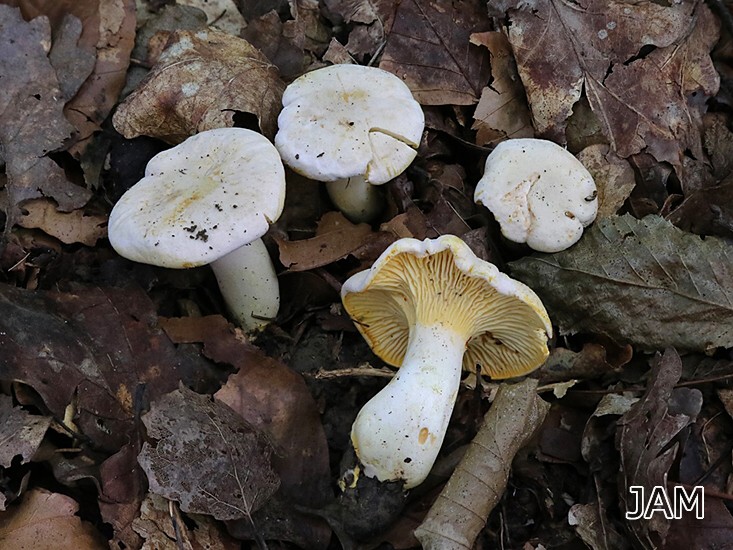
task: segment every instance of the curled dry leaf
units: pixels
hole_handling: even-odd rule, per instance
[[[62,94],[56,73],[47,56],[51,43],[51,30],[47,17],[38,17],[26,23],[17,8],[0,5],[0,80],[4,83],[0,88],[0,147],[6,164],[9,225],[14,223],[18,214],[17,208],[23,201],[44,196],[54,199],[62,211],[69,211],[84,205],[92,194],[88,190],[70,183],[66,178],[63,169],[48,157],[49,153],[62,149],[74,132],[74,128],[63,115],[63,103],[57,100]]]
[[[195,31],[177,31],[172,34],[157,64],[139,87],[119,107],[113,118],[114,127],[128,139],[142,135],[160,138],[171,143],[178,143],[190,136],[205,130],[234,126],[236,113],[248,113],[255,116],[263,133],[271,139],[274,135],[284,87],[276,69],[261,52],[244,40],[214,29]]]
[[[214,522],[210,517],[197,514],[188,514],[185,522],[176,505],[171,506],[169,501],[157,495],[149,494],[142,503],[140,510],[140,516],[133,521],[133,529],[146,541],[139,547],[143,550],[205,550],[237,550],[241,548],[241,543],[235,540],[225,532],[220,524]]]
[[[479,532],[484,526],[490,512],[499,501],[504,493],[514,456],[536,434],[550,406],[536,394],[537,380],[526,379],[518,384],[502,384],[489,411],[484,417],[483,423],[462,459],[420,526],[415,531],[415,535],[425,549],[471,549]]]
[[[279,480],[269,463],[273,448],[262,435],[227,405],[183,387],[166,395],[151,404],[151,410],[142,417],[149,436],[157,441],[153,443],[144,443],[138,460],[148,478],[151,492],[179,502],[183,511],[211,515],[220,520],[249,518],[269,499],[279,486]]]
[[[215,398],[228,405],[253,427],[266,433],[277,449],[271,462],[281,481],[279,490],[260,512],[253,515],[258,532],[264,537],[291,541],[305,548],[324,548],[328,542],[330,530],[321,522],[297,512],[292,505],[319,508],[331,499],[328,447],[318,408],[302,377],[283,364],[269,357],[243,339],[241,331],[233,331],[222,317],[209,316],[204,318],[168,318],[160,321],[171,338],[177,342],[203,342],[205,355],[217,363],[229,365],[238,370],[216,394]],[[232,534],[248,532],[249,522],[239,521],[227,524]]]
[[[393,73],[403,79],[419,102],[424,105],[470,105],[477,102],[489,75],[488,53],[486,49],[470,44],[469,37],[473,33],[487,30],[490,25],[484,4],[478,0],[439,0],[425,4],[417,0],[405,0],[398,5],[379,67]]]
[[[247,25],[242,15],[235,4],[234,0],[179,0],[177,4],[193,7],[202,10],[206,15],[208,24],[222,31],[234,36],[239,36],[241,32]]]
[[[541,2],[521,2],[517,0],[504,0],[492,4],[493,13],[509,22],[505,28],[515,54],[520,75],[525,87],[536,131],[543,136],[563,144],[566,122],[584,87],[591,106],[614,150],[622,157],[627,157],[646,148],[658,160],[680,165],[684,149],[690,149],[697,159],[701,156],[699,129],[705,100],[717,91],[719,79],[708,54],[718,37],[717,21],[703,2],[662,3],[650,2],[629,3],[592,0],[581,6],[557,0]]]
[[[101,550],[109,548],[105,539],[89,524],[81,520],[76,514],[80,506],[70,497],[40,489],[31,489],[23,497],[19,506],[10,509],[0,515],[0,547],[11,549],[58,550],[61,540],[65,547],[89,550]]]
[[[68,80],[71,75],[65,71],[71,67],[77,81],[72,93],[65,93],[63,97],[69,101],[64,108],[64,114],[77,130],[76,140],[71,150],[76,154],[84,149],[93,133],[97,131],[114,106],[125,83],[126,75],[135,36],[135,0],[35,0],[31,2],[23,0],[11,0],[4,2],[20,6],[26,21],[43,15],[48,17],[54,30],[54,44],[50,56],[59,77]],[[59,38],[66,43],[69,38],[65,34],[69,17],[81,23],[81,35],[77,43],[63,45],[63,49],[55,54],[53,50],[57,49]],[[72,56],[72,48],[76,48]]]
[[[23,203],[21,210],[21,216],[18,221],[18,225],[27,228],[37,228],[67,244],[80,243],[90,246],[94,246],[97,240],[106,236],[107,216],[99,215],[85,215],[82,209],[78,209],[71,212],[59,212],[51,201],[44,199],[34,199]]]
[[[352,253],[371,240],[374,234],[368,223],[353,224],[349,221],[339,212],[330,211],[323,215],[319,223],[315,236],[311,238],[293,241],[288,241],[281,238],[275,237],[280,253],[280,260],[282,264],[292,271],[304,271],[324,266],[341,259]]]
[[[32,415],[17,407],[13,407],[12,398],[0,394],[0,467],[9,468],[16,455],[21,457],[21,464],[29,461],[37,450],[52,420],[51,417]]]
[[[620,503],[623,512],[630,511],[636,508],[629,490],[630,486],[643,486],[648,496],[654,487],[671,488],[673,476],[668,476],[674,462],[684,450],[677,439],[681,431],[694,422],[702,406],[702,395],[698,389],[681,388],[673,389],[681,376],[682,364],[676,351],[670,348],[652,361],[651,378],[644,396],[629,409],[619,420],[616,436],[616,446],[622,456],[618,487]],[[651,514],[650,517],[626,522],[639,548],[663,548],[671,520],[663,514]]]
[[[704,239],[682,231],[656,215],[639,220],[628,215],[599,220],[586,231],[582,239],[570,249],[556,254],[536,254],[509,264],[513,275],[537,292],[562,334],[584,332],[602,334],[622,343],[631,343],[647,349],[661,349],[668,346],[701,351],[733,346],[733,288],[729,285],[733,278],[733,246],[727,241],[711,237]]]
[[[610,151],[610,146],[606,144],[595,144],[587,147],[578,153],[577,157],[593,177],[598,193],[598,205],[597,219],[614,216],[629,196],[635,186],[635,174],[629,162]]]
[[[471,35],[471,42],[477,45],[483,45],[490,51],[492,81],[489,86],[484,87],[474,113],[472,129],[476,131],[476,143],[481,146],[508,138],[534,137],[534,130],[525,96],[524,88],[518,74],[515,60],[508,40],[502,32],[485,32]]]

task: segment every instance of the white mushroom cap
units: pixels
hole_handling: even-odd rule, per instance
[[[396,76],[378,68],[347,64],[341,64],[322,68],[305,74],[294,81],[286,89],[283,96],[283,108],[278,119],[279,130],[275,138],[275,144],[284,162],[299,174],[318,181],[332,181],[362,175],[369,184],[383,184],[402,173],[415,157],[424,126],[424,114],[408,87]]]
[[[144,178],[126,192],[114,207],[109,219],[108,231],[111,244],[119,254],[134,261],[170,268],[184,268],[207,264],[261,237],[282,212],[285,194],[285,179],[283,166],[276,149],[265,137],[253,131],[239,128],[222,128],[202,132],[187,139],[177,146],[158,154],[148,163]]]
[[[494,215],[501,227],[502,234],[509,240],[520,243],[526,242],[532,249],[544,252],[556,252],[568,248],[579,240],[584,230],[596,217],[598,206],[596,186],[590,173],[571,153],[553,142],[539,139],[524,138],[506,140],[498,145],[487,158],[484,175],[478,183],[475,192],[475,201],[487,207]]]

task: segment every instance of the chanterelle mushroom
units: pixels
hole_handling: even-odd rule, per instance
[[[408,87],[393,74],[377,68],[347,64],[324,67],[305,74],[288,85],[283,96],[283,108],[278,119],[279,129],[274,141],[285,163],[298,173],[314,180],[328,182],[329,193],[336,206],[353,221],[367,221],[381,210],[381,202],[373,186],[383,184],[402,173],[415,157],[424,126],[424,114]]]
[[[484,173],[475,190],[475,201],[487,207],[494,215],[501,227],[502,234],[511,241],[528,244],[532,249],[543,252],[557,252],[568,248],[580,239],[584,229],[595,219],[598,207],[596,186],[590,173],[571,153],[553,142],[539,139],[524,138],[506,140],[498,145],[487,158]]]
[[[202,132],[187,139],[177,146],[158,154],[149,161],[144,178],[127,191],[114,206],[108,224],[109,241],[119,254],[134,261],[170,268],[187,268],[210,263],[217,278],[222,295],[234,317],[247,330],[259,329],[278,313],[279,291],[274,268],[261,238],[282,212],[285,194],[284,169],[276,148],[263,136],[250,130],[238,128],[222,128]]]
[[[400,239],[387,248],[370,269],[355,274],[344,283],[341,293],[344,307],[374,352],[388,364],[401,367],[390,383],[361,409],[352,427],[352,443],[366,475],[384,481],[403,481],[408,489],[422,482],[431,469],[442,443],[460,383],[462,369],[474,370],[476,365],[494,378],[505,378],[525,374],[542,364],[548,354],[547,339],[553,328],[540,300],[530,288],[500,272],[494,265],[477,258],[462,240],[450,234],[432,240]]]

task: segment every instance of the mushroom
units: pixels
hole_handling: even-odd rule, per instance
[[[296,172],[311,179],[328,183],[327,188],[332,201],[353,222],[370,221],[381,211],[382,201],[375,185],[381,185],[403,172],[415,157],[424,126],[424,113],[407,86],[393,74],[377,68],[347,64],[340,64],[323,68],[304,74],[289,85],[283,95],[283,108],[278,119],[279,129],[274,142],[284,162]]]
[[[557,252],[568,248],[579,240],[584,230],[596,217],[598,206],[596,186],[591,175],[581,162],[565,149],[551,141],[528,138],[507,140],[497,145],[486,160],[484,175],[477,184],[474,199],[488,208],[501,226],[501,232],[510,241],[527,244],[532,249],[543,252]]]
[[[406,490],[420,484],[428,474],[441,447],[459,387],[462,369],[473,371],[477,364],[494,379],[524,375],[543,363],[548,354],[547,339],[552,333],[551,323],[540,300],[530,288],[500,272],[494,265],[477,258],[466,244],[456,236],[446,235],[433,240],[400,239],[388,247],[371,268],[351,276],[342,286],[342,299],[345,308],[376,355],[392,366],[401,366],[394,378],[361,409],[352,427],[351,440],[365,474],[381,481],[403,481]]]
[[[263,328],[267,321],[275,316],[279,307],[279,290],[274,267],[261,238],[282,212],[285,194],[284,169],[276,149],[265,137],[253,131],[239,128],[222,128],[201,132],[152,158],[146,168],[145,177],[127,191],[115,205],[110,215],[108,227],[109,241],[119,254],[134,261],[170,268],[186,268],[210,264],[216,276],[222,296],[232,314],[245,330],[252,331]]]

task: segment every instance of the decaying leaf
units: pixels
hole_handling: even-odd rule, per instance
[[[680,228],[696,234],[707,235],[713,235],[733,237],[733,178],[728,178],[722,185],[704,188],[693,192],[685,198],[683,202],[667,216],[668,220]]]
[[[228,406],[207,396],[198,394],[182,386],[178,390],[167,394],[151,404],[151,410],[142,417],[149,436],[158,441],[144,444],[138,459],[148,478],[151,492],[179,502],[183,512],[207,514],[222,520],[249,518],[269,499],[279,486],[279,480],[270,463],[273,447],[261,434]]]
[[[128,139],[142,135],[160,138],[171,143],[177,143],[194,134],[210,129],[234,126],[236,113],[248,113],[255,116],[263,133],[270,138],[274,136],[284,85],[278,76],[277,70],[262,53],[246,41],[214,29],[195,31],[178,31],[173,33],[157,64],[138,89],[121,104],[113,118],[115,128]]]
[[[146,495],[147,487],[145,475],[137,461],[141,444],[139,441],[142,437],[135,437],[131,442],[121,448],[121,450],[105,460],[99,467],[99,479],[101,488],[98,503],[102,519],[113,527],[113,535],[109,545],[115,545],[120,548],[139,548],[142,543],[142,539],[133,527],[133,523],[140,515],[141,504]]]
[[[90,246],[94,246],[97,240],[106,236],[107,216],[99,215],[85,215],[83,210],[79,209],[69,212],[59,212],[51,201],[44,199],[34,199],[23,203],[21,210],[21,216],[18,221],[18,225],[27,228],[37,228],[67,244],[80,243]]]
[[[420,526],[415,531],[415,535],[425,549],[471,549],[490,512],[499,501],[505,491],[514,456],[534,436],[547,414],[550,405],[536,394],[537,380],[526,379],[518,384],[502,384],[489,411],[484,417],[483,424],[457,467]]]
[[[52,420],[51,417],[32,415],[19,408],[13,407],[12,398],[0,394],[0,467],[9,468],[16,456],[21,456],[21,463],[28,462],[37,450]]]
[[[62,211],[69,211],[84,205],[91,195],[89,191],[68,181],[63,170],[48,155],[63,148],[74,132],[74,128],[63,115],[63,103],[57,100],[62,94],[56,73],[48,58],[51,41],[51,30],[47,17],[38,17],[26,23],[17,8],[0,5],[0,80],[3,84],[0,88],[0,146],[6,166],[9,213],[11,226],[17,216],[17,206],[26,200],[46,196],[56,201]]]
[[[490,53],[491,72],[492,80],[490,86],[484,87],[474,113],[472,129],[477,130],[476,142],[479,146],[497,142],[507,138],[535,137],[531,121],[531,117],[525,96],[524,88],[520,79],[508,39],[502,32],[494,31],[475,34],[470,37],[473,44],[486,46]]]
[[[462,0],[454,1],[442,0],[426,3],[415,0],[404,0],[398,6],[379,67],[391,72],[403,79],[419,102],[425,105],[469,105],[477,102],[489,75],[488,51],[484,48],[470,44],[469,38],[471,34],[488,30],[490,25],[484,4],[477,0]]]
[[[684,149],[690,149],[698,159],[701,152],[699,130],[705,100],[718,90],[718,76],[708,55],[718,35],[717,22],[703,2],[695,1],[666,4],[653,2],[628,3],[591,0],[582,6],[557,0],[527,2],[505,0],[491,5],[498,17],[507,19],[506,31],[512,46],[531,109],[535,128],[540,135],[563,144],[565,124],[584,87],[591,106],[615,152],[625,158],[646,148],[658,160],[680,165]]]
[[[637,507],[629,488],[633,486],[643,486],[648,496],[655,486],[671,489],[673,478],[667,478],[673,463],[682,451],[679,439],[680,432],[694,421],[702,405],[702,395],[698,389],[680,388],[674,389],[683,369],[678,353],[673,349],[667,349],[662,356],[658,355],[652,362],[651,378],[644,396],[618,421],[619,428],[616,434],[616,445],[621,455],[621,467],[619,476],[618,489],[622,511],[633,511]],[[627,526],[641,548],[659,548],[663,546],[671,523],[662,512],[649,517],[627,522]]]
[[[339,212],[332,211],[324,214],[319,223],[315,236],[308,239],[289,241],[275,237],[280,253],[280,262],[292,271],[303,271],[327,265],[345,257],[359,248],[371,239],[373,232],[370,226],[364,223],[354,224],[349,221]]]
[[[104,538],[89,524],[81,520],[76,514],[79,506],[72,498],[56,493],[52,493],[42,489],[32,489],[25,494],[17,507],[10,508],[0,515],[0,547],[11,549],[58,550],[61,540],[66,547],[93,550],[101,550],[109,548]]]
[[[190,6],[202,10],[206,15],[208,24],[222,31],[234,36],[239,36],[241,32],[247,24],[233,0],[179,0],[176,4]]]
[[[70,66],[77,66],[82,59],[78,53],[81,49],[85,66],[89,55],[91,63],[72,93],[63,95],[68,102],[64,108],[64,114],[77,130],[76,140],[71,149],[75,154],[79,153],[87,146],[89,138],[98,130],[116,102],[124,85],[135,35],[135,0],[33,0],[11,0],[3,2],[19,6],[27,21],[42,15],[48,17],[54,30],[54,44],[50,57],[60,79],[68,79],[70,75],[64,70]],[[63,53],[54,54],[59,38],[59,30],[66,28],[69,17],[81,23],[81,35],[76,46],[78,51],[73,55]]]
[[[78,287],[70,292],[33,292],[0,284],[0,378],[7,381],[17,380],[29,385],[39,394],[50,411],[61,420],[69,410],[73,413],[72,421],[84,435],[91,438],[97,448],[115,451],[129,440],[136,407],[140,407],[145,401],[174,390],[181,379],[192,382],[205,379],[209,363],[204,359],[177,350],[155,324],[156,318],[151,300],[142,290],[131,285],[127,288]]]
[[[619,533],[607,519],[607,511],[597,503],[590,504],[576,504],[572,506],[568,514],[568,523],[575,528],[576,532],[586,545],[593,550],[627,550],[629,546],[623,535]]]
[[[241,547],[241,543],[235,540],[226,533],[220,525],[213,522],[210,517],[197,514],[188,514],[185,522],[176,505],[171,506],[169,501],[164,498],[154,494],[149,494],[143,502],[140,511],[140,517],[133,522],[133,528],[146,541],[140,546],[141,550],[179,550],[183,548],[187,550],[237,550]]]
[[[597,218],[602,218],[615,216],[617,212],[629,196],[636,185],[634,171],[629,163],[611,151],[607,144],[595,144],[585,148],[576,155],[592,175],[598,192],[598,207]]]
[[[579,242],[568,250],[554,254],[536,254],[511,263],[512,274],[536,290],[562,334],[588,332],[606,335],[615,340],[653,349],[675,346],[682,349],[703,350],[733,346],[733,268],[733,247],[729,242],[712,237],[705,239],[683,232],[658,216],[649,216],[641,220],[625,216],[600,220],[590,227]]]
[[[326,504],[333,497],[329,488],[330,475],[328,447],[318,408],[303,379],[300,375],[245,341],[240,330],[233,331],[222,317],[207,318],[169,318],[161,321],[171,339],[177,342],[200,342],[204,344],[204,354],[217,363],[230,365],[238,370],[216,394],[215,398],[228,405],[253,427],[266,433],[277,449],[272,458],[272,465],[281,482],[278,491],[253,518],[258,532],[263,537],[291,541],[305,548],[325,548],[331,532],[324,522],[296,511],[294,505],[317,508]],[[229,532],[244,536],[250,526],[248,521],[229,522]]]

